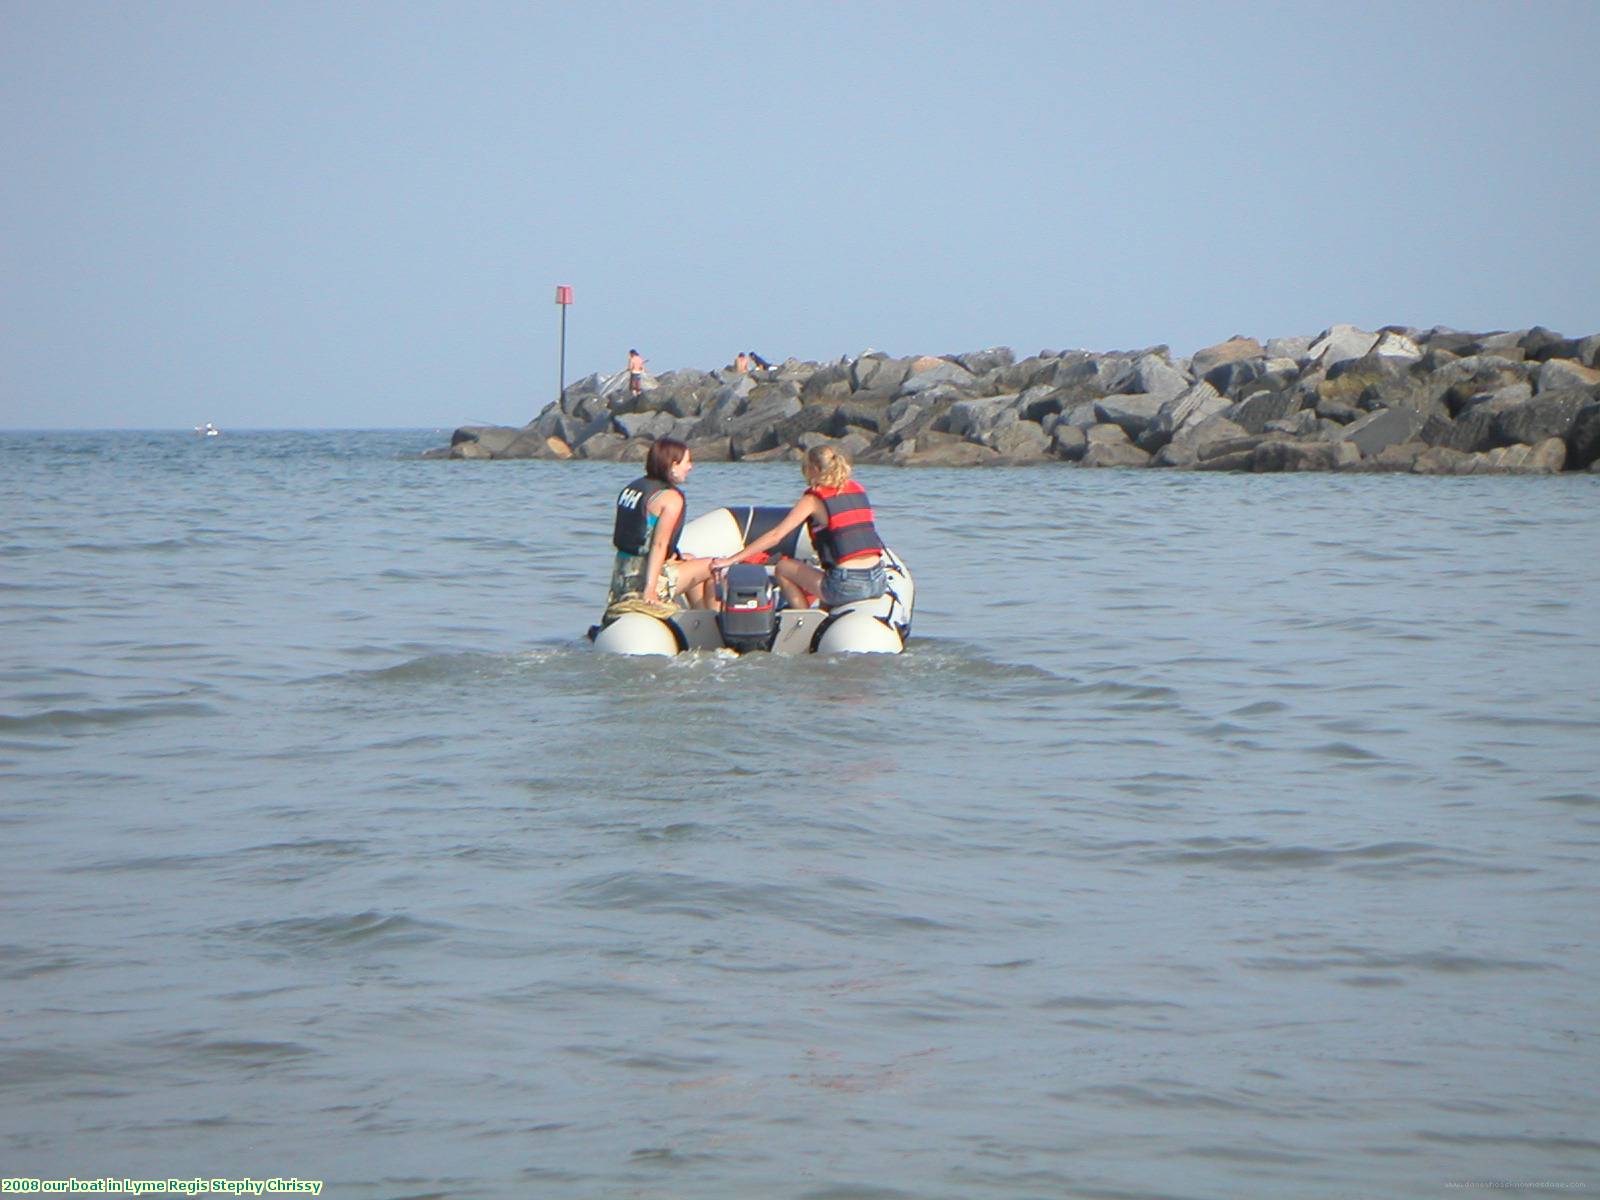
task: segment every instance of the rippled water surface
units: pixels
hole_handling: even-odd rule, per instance
[[[1600,836],[1600,479],[1227,476],[1045,469],[863,472],[886,536],[917,573],[916,637],[900,658],[603,660],[580,640],[605,591],[611,498],[633,469],[603,464],[418,462],[437,432],[310,434],[0,434],[0,1168],[7,1177],[312,1177],[336,1198],[573,1196],[809,1198],[1440,1196],[1497,1182],[1533,1194],[1600,1188],[1600,953],[1594,945]],[[690,507],[791,501],[801,484],[790,466],[701,465]]]

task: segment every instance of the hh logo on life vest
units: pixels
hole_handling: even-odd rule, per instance
[[[637,508],[643,497],[643,491],[632,487],[628,487],[623,489],[618,498],[618,507],[632,509]]]

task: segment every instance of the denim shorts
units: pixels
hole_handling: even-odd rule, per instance
[[[830,608],[857,601],[869,599],[882,595],[887,591],[887,579],[884,567],[881,563],[868,568],[854,569],[842,566],[831,567],[825,572],[820,599],[824,607]]]

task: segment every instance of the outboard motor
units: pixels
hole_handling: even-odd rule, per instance
[[[725,645],[739,653],[755,650],[771,650],[778,628],[776,608],[779,590],[763,565],[750,563],[739,563],[728,567],[722,585],[722,608],[716,620]]]

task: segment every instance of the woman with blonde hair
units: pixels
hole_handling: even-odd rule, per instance
[[[851,461],[835,447],[824,445],[809,449],[802,461],[802,472],[809,486],[793,507],[775,527],[733,555],[714,560],[710,568],[716,572],[777,545],[804,521],[809,523],[812,542],[823,565],[823,570],[791,559],[781,559],[773,569],[787,597],[799,604],[799,592],[818,596],[824,609],[883,595],[888,586],[883,560],[884,545],[875,528],[873,511],[864,488],[852,478]]]
[[[679,552],[678,535],[684,520],[686,504],[681,488],[694,466],[689,446],[680,441],[664,437],[655,441],[647,455],[645,475],[624,487],[617,497],[613,541],[617,551],[608,595],[608,610],[623,602],[643,603],[646,607],[667,605],[682,593],[694,607],[710,607],[710,559],[686,557]]]

